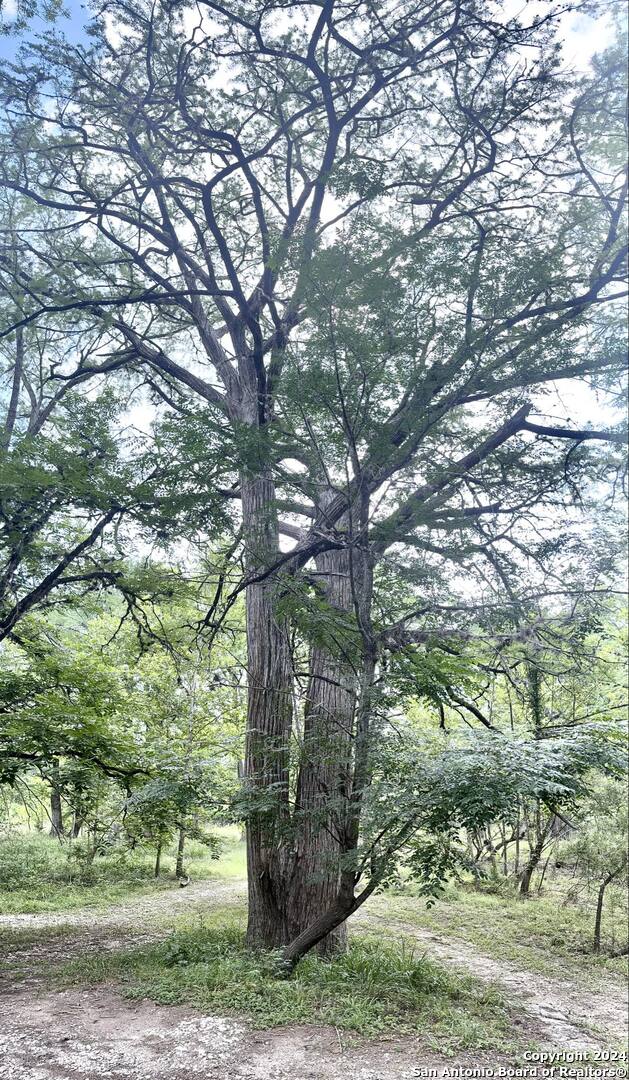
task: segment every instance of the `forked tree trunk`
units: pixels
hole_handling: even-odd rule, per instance
[[[263,805],[250,811],[247,826],[248,909],[247,941],[250,945],[276,949],[288,940],[286,916],[286,878],[288,851],[282,835],[289,818],[289,747],[292,725],[292,669],[287,624],[278,614],[278,582],[273,574],[248,586],[246,592],[246,615],[248,666],[248,705],[245,772],[252,798],[260,797]],[[249,574],[262,576],[278,557],[279,545],[274,486],[270,477],[245,475],[241,479],[243,520],[247,570]]]
[[[355,708],[355,675],[343,652],[343,639],[331,629],[330,647],[316,646],[310,650],[310,675],[304,719],[303,745],[297,784],[295,810],[295,862],[291,876],[288,903],[288,928],[291,940],[296,938],[334,904],[339,894],[341,841],[349,791],[350,751]],[[330,605],[342,614],[349,612],[352,606],[349,554],[347,548],[323,553],[316,558],[318,580]],[[316,948],[319,955],[330,955],[344,950],[347,943],[347,929],[344,921],[318,942]]]
[[[528,857],[520,878],[520,896],[527,896],[531,889],[531,882],[544,852],[544,846],[548,838],[552,824],[552,815],[544,826],[541,822],[541,808],[538,800],[535,807],[535,832],[525,813],[526,829],[526,837],[528,841]]]
[[[279,612],[281,581],[268,571],[280,554],[274,487],[270,477],[244,475],[240,478],[247,573],[261,578],[247,586],[246,601],[249,693],[245,772],[254,803],[247,822],[247,853],[249,905],[247,944],[269,948],[289,947],[296,960],[313,946],[325,952],[344,947],[346,932],[343,924],[354,900],[348,900],[339,865],[341,848],[347,852],[348,824],[324,809],[324,802],[338,793],[341,804],[350,805],[349,761],[354,702],[350,666],[332,650],[313,649],[310,700],[306,711],[304,758],[296,792],[297,815],[292,818],[289,797],[289,758],[293,724],[293,684],[289,629]],[[323,555],[319,560],[331,604],[345,612],[352,607],[348,557],[344,550]],[[349,829],[352,850],[357,844],[355,821]],[[261,796],[261,809],[255,810],[255,798]]]

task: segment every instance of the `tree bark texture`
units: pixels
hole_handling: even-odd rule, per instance
[[[50,817],[51,821],[50,836],[61,840],[64,835],[63,817],[62,810],[61,796],[58,784],[59,768],[58,762],[54,762],[51,776],[50,807]]]
[[[288,928],[291,939],[296,938],[336,901],[339,892],[341,840],[349,788],[351,744],[355,709],[355,673],[344,654],[343,643],[331,628],[330,648],[317,644],[311,649],[308,687],[304,718],[303,744],[296,790],[294,864],[291,876],[288,906]],[[340,613],[348,613],[352,607],[349,551],[345,548],[323,553],[316,558],[316,568],[327,602]],[[343,951],[347,943],[347,930],[344,922],[317,943],[317,951],[321,956]]]
[[[253,807],[247,826],[247,852],[249,907],[247,939],[249,945],[276,948],[287,942],[285,885],[288,853],[281,839],[289,818],[289,746],[292,728],[292,667],[287,623],[278,613],[279,585],[275,575],[263,576],[278,557],[279,539],[273,482],[269,475],[244,475],[241,480],[243,521],[247,573],[255,578],[246,589],[246,621],[248,664],[248,706],[245,763],[246,780],[252,797],[260,800],[259,808]]]

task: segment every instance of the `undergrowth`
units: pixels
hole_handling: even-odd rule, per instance
[[[422,1035],[425,1042],[446,1052],[514,1045],[508,1010],[500,993],[474,979],[448,972],[406,944],[389,943],[367,936],[352,940],[346,955],[330,961],[307,955],[290,979],[276,977],[276,955],[246,949],[242,920],[235,917],[233,907],[214,912],[210,918],[180,927],[166,941],[121,953],[86,956],[65,968],[62,977],[66,983],[90,983],[114,980],[121,984],[127,997],[151,999],[161,1004],[186,1004],[207,1012],[216,1011],[244,1015],[258,1028],[294,1023],[328,1024],[366,1036],[395,1032]]]
[[[574,975],[588,978],[597,971],[623,973],[627,971],[627,957],[596,956],[592,951],[593,912],[590,907],[562,903],[560,895],[553,893],[524,900],[506,889],[496,894],[452,886],[435,905],[428,909],[422,899],[413,895],[413,886],[408,887],[403,894],[389,892],[374,899],[370,905],[370,911],[473,944],[482,952],[500,959],[511,961],[529,970],[561,977],[569,970]],[[626,899],[620,898],[614,905],[611,889],[604,916],[604,943],[612,949],[621,947],[627,940]]]
[[[61,912],[83,907],[105,907],[122,901],[129,896],[162,890],[174,886],[175,848],[165,850],[162,861],[163,873],[157,880],[153,877],[154,852],[144,849],[131,850],[121,846],[95,858],[90,865],[85,861],[82,841],[59,841],[42,834],[16,832],[0,839],[0,914]],[[190,841],[185,868],[193,879],[240,877],[244,874],[243,845],[234,841],[233,837],[226,831],[221,859],[211,859],[206,846]]]

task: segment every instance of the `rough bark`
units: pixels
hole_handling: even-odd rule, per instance
[[[292,724],[292,668],[288,634],[285,622],[277,613],[279,586],[274,575],[248,584],[246,595],[246,616],[249,689],[245,764],[246,780],[251,797],[263,801],[259,809],[253,806],[247,822],[247,853],[249,908],[247,940],[250,945],[276,949],[288,940],[286,917],[286,876],[288,851],[280,839],[289,822],[289,746]],[[243,520],[247,572],[254,577],[264,572],[277,556],[279,541],[273,482],[268,475],[245,475],[241,479]]]
[[[370,860],[370,878],[358,896],[356,890],[362,874],[356,859],[359,842],[364,799],[370,785],[372,769],[371,750],[375,709],[375,687],[377,652],[371,619],[371,607],[373,595],[373,560],[370,552],[353,548],[351,558],[351,595],[361,641],[359,668],[356,680],[356,709],[352,745],[352,767],[351,784],[347,785],[345,810],[340,844],[342,864],[336,895],[325,910],[282,950],[282,967],[289,973],[307,952],[318,946],[345,925],[347,918],[362,905],[377,886],[387,869],[391,849]],[[359,524],[364,526],[368,519],[368,500],[366,496],[360,508]]]
[[[327,910],[322,911],[320,915],[282,950],[281,967],[288,975],[295,967],[301,958],[345,924],[350,915],[360,908],[377,887],[388,867],[387,852],[379,858],[379,869],[374,865],[368,882],[357,896],[358,875],[351,869],[345,868],[341,874],[337,894]],[[359,702],[357,708],[353,778],[342,848],[344,854],[351,856],[358,846],[363,799],[369,785],[371,772],[370,751],[373,690],[375,671],[375,656],[368,651],[364,658]]]
[[[55,837],[60,840],[64,837],[64,830],[62,809],[61,796],[58,784],[59,768],[58,762],[54,761],[53,766],[50,783],[51,783],[50,800],[50,817],[51,823],[50,836]]]
[[[310,675],[305,708],[303,740],[295,803],[295,860],[291,876],[288,905],[288,928],[291,939],[296,938],[335,902],[339,892],[341,839],[348,790],[351,742],[355,708],[355,674],[344,653],[343,645],[338,636],[328,649],[319,644],[312,648],[310,656]],[[328,603],[340,613],[350,612],[352,605],[349,552],[346,548],[323,553],[315,559],[318,579]],[[328,955],[344,950],[347,943],[347,927],[342,923],[316,944],[319,955]]]
[[[176,859],[176,867],[175,871],[177,879],[185,877],[184,862],[184,857],[186,834],[185,826],[182,823],[179,828],[178,837],[178,841]]]
[[[539,834],[538,838],[530,852],[529,858],[521,875],[519,892],[521,896],[528,896],[532,877],[540,861],[546,837],[546,831]]]

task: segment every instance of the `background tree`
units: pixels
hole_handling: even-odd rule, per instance
[[[592,945],[594,952],[599,953],[602,948],[603,912],[607,888],[614,883],[626,889],[627,878],[627,808],[624,787],[608,780],[592,791],[582,807],[579,836],[565,849],[565,857],[569,860],[575,860],[578,873],[596,888],[596,900]],[[624,946],[614,954],[623,955],[628,949]]]
[[[205,843],[214,853],[218,847],[210,823],[229,819],[229,805],[237,779],[237,763],[242,753],[242,723],[238,672],[230,640],[215,643],[212,656],[222,666],[211,668],[207,653],[198,654],[194,629],[184,624],[195,611],[189,601],[152,611],[162,637],[138,637],[136,624],[126,620],[120,603],[109,612],[94,614],[76,605],[44,623],[24,620],[20,641],[6,645],[0,658],[0,766],[2,779],[29,803],[35,776],[44,780],[52,806],[51,825],[62,840],[83,838],[87,862],[117,843],[151,842],[159,849],[178,832],[180,865],[183,859],[186,834]],[[190,699],[190,679],[195,693]]]

